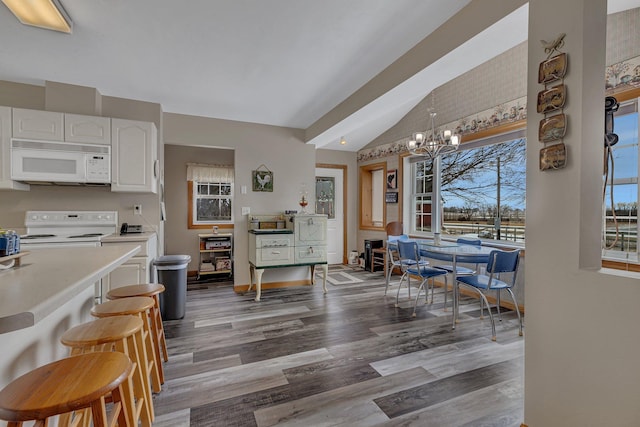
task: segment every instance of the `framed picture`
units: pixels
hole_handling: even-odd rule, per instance
[[[553,169],[560,169],[566,167],[566,148],[564,143],[560,143],[544,148],[540,150],[540,155],[539,166],[541,171]]]
[[[397,189],[397,170],[391,170],[387,172],[387,189]]]
[[[560,84],[549,89],[546,89],[538,93],[537,102],[537,113],[546,113],[563,108],[566,101],[566,87],[564,84]]]
[[[273,192],[273,173],[269,170],[263,165],[262,165],[252,172],[252,191],[257,192]]]
[[[398,192],[386,192],[385,197],[385,202],[388,203],[398,203]]]
[[[539,68],[538,83],[545,84],[562,78],[565,76],[567,69],[567,56],[565,52],[560,54],[540,63]]]
[[[541,119],[539,126],[539,141],[545,143],[557,140],[563,138],[566,132],[567,119],[564,113]]]

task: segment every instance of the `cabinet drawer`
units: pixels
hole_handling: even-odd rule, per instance
[[[293,251],[293,247],[283,247],[281,248],[265,248],[256,250],[256,257],[257,255],[256,263],[259,268],[259,266],[282,265],[293,264],[294,260]]]
[[[291,246],[293,246],[293,242],[292,235],[282,235],[278,236],[256,236],[256,248],[281,248]]]
[[[326,252],[326,246],[296,246],[295,249],[295,263],[325,262],[327,261]]]

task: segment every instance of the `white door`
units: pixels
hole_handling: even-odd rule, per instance
[[[339,168],[316,168],[316,213],[328,214],[327,231],[327,260],[329,264],[342,264],[344,257],[344,220],[343,215],[344,211],[343,200],[343,169]]]

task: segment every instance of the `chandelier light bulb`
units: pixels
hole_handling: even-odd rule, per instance
[[[412,138],[406,142],[406,147],[409,152],[414,155],[424,156],[428,156],[433,159],[437,158],[438,156],[452,152],[458,149],[461,140],[459,135],[454,134],[453,131],[448,129],[441,132],[436,132],[435,120],[436,114],[433,107],[428,109],[429,113],[430,130],[422,131],[413,133]]]

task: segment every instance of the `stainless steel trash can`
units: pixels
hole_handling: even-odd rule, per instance
[[[160,296],[160,307],[163,320],[173,320],[182,319],[185,314],[187,287],[187,266],[191,259],[190,255],[166,255],[154,259],[153,264],[157,274],[157,282],[165,285],[165,291]]]

